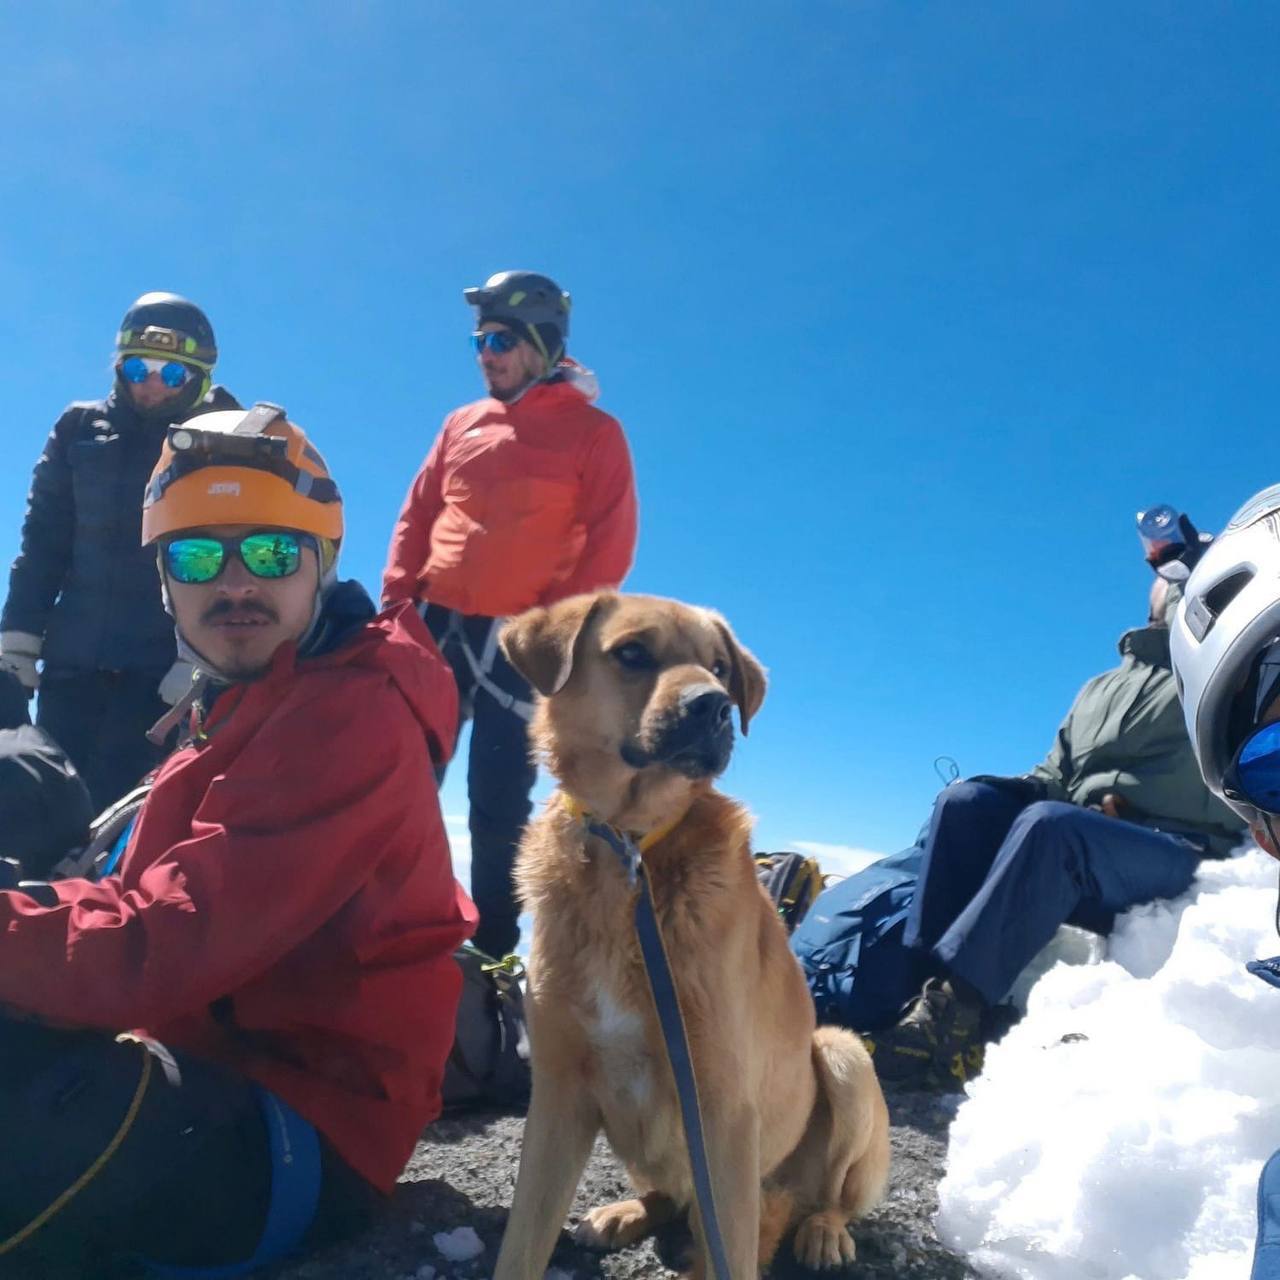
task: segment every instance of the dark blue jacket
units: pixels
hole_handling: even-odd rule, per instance
[[[8,596],[0,620],[0,629],[44,636],[43,658],[47,672],[166,670],[176,656],[173,622],[163,608],[154,548],[141,546],[141,506],[145,487],[159,455],[169,423],[141,417],[115,390],[104,401],[74,402],[60,416],[35,467],[22,534],[22,547],[11,568]],[[238,408],[238,403],[225,389],[215,386],[192,413]]]

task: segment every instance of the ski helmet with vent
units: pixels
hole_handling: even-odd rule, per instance
[[[1183,600],[1172,623],[1170,642],[1173,671],[1184,714],[1187,731],[1207,787],[1253,825],[1262,817],[1255,807],[1224,790],[1224,780],[1239,746],[1255,727],[1261,714],[1280,692],[1280,687],[1259,688],[1260,659],[1280,635],[1280,484],[1256,494],[1236,514],[1200,558],[1185,586]]]

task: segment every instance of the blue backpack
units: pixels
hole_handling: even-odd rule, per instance
[[[926,951],[905,948],[903,940],[906,919],[914,896],[923,852],[916,844],[901,853],[884,858],[823,890],[791,937],[791,949],[800,962],[814,1000],[819,1022],[844,1026],[856,1031],[875,1030],[894,1023],[903,1006],[937,970]]]

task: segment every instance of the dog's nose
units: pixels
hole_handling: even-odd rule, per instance
[[[680,697],[684,713],[691,720],[703,723],[708,726],[718,726],[730,720],[732,701],[722,689],[709,689],[704,686],[688,690]]]

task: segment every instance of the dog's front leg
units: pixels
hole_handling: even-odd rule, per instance
[[[575,1082],[535,1071],[531,1099],[524,1132],[515,1191],[494,1274],[494,1280],[542,1280],[549,1260],[600,1125],[600,1115],[586,1088],[574,1087]]]
[[[711,1098],[702,1108],[702,1119],[707,1156],[717,1218],[731,1276],[717,1279],[707,1246],[701,1215],[695,1201],[692,1223],[698,1247],[698,1264],[692,1274],[712,1280],[757,1280],[758,1270],[761,1182],[759,1163],[759,1117],[756,1107],[745,1099]]]

